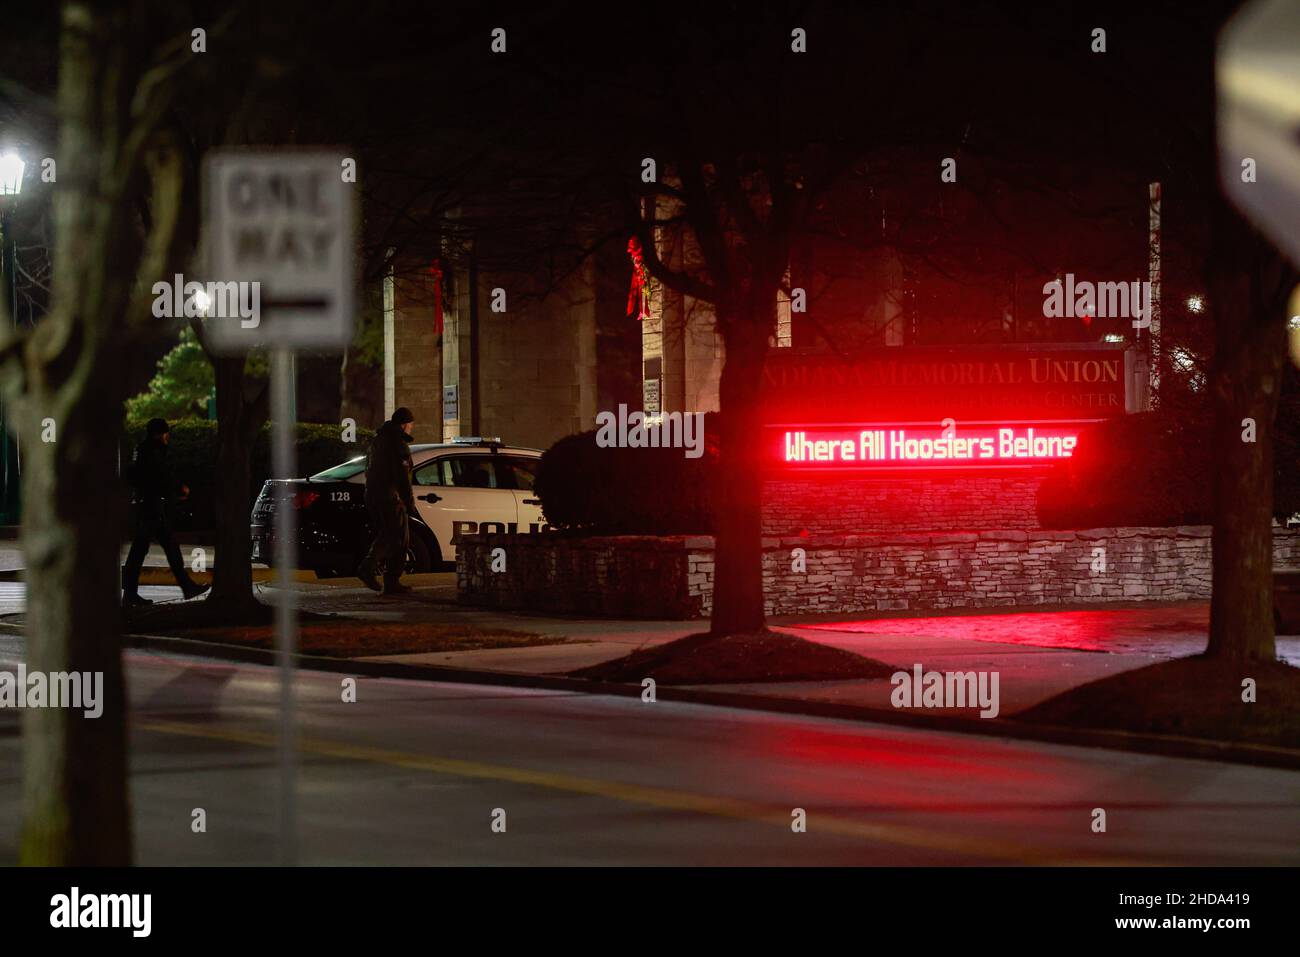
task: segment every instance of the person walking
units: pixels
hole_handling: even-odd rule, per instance
[[[138,594],[139,575],[151,542],[156,542],[162,547],[173,575],[182,590],[185,599],[191,599],[208,591],[209,586],[197,584],[190,578],[171,530],[166,508],[173,498],[183,501],[188,497],[189,488],[175,479],[167,460],[170,426],[164,419],[154,418],[147,423],[145,438],[137,448],[127,476],[133,491],[133,540],[122,572],[123,606],[140,606],[153,604]]]
[[[408,515],[414,508],[411,480],[411,456],[408,446],[411,441],[414,417],[408,408],[400,406],[376,432],[371,440],[367,462],[365,501],[374,539],[358,570],[358,577],[367,587],[386,595],[408,592],[410,588],[399,581],[405,565],[409,541]]]

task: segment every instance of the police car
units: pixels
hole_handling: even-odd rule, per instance
[[[446,444],[411,444],[413,494],[417,513],[411,516],[407,571],[430,571],[455,560],[454,535],[477,532],[537,532],[547,528],[533,487],[541,450],[503,445],[499,438],[463,437]],[[251,511],[252,562],[270,564],[273,557],[274,514],[280,485],[291,485],[292,505],[297,510],[299,565],[324,577],[353,575],[373,538],[364,502],[366,456],[362,455],[304,479],[266,481]]]

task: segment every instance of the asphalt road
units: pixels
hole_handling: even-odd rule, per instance
[[[360,678],[357,703],[343,703],[340,676],[305,671],[298,676],[302,753],[298,799],[302,862],[312,864],[978,864],[1041,863],[1300,864],[1300,773],[691,705],[479,686]],[[276,689],[274,669],[131,651],[128,670],[132,701],[132,787],[138,860],[144,864],[271,864],[274,848]],[[13,861],[18,833],[19,747],[16,712],[0,712],[0,860]],[[18,638],[0,638],[0,661],[18,661]],[[807,833],[791,830],[794,808],[807,811]],[[1091,831],[1094,807],[1107,812],[1106,833]],[[206,833],[190,829],[194,808],[206,811]],[[491,830],[495,808],[505,811],[505,833]]]

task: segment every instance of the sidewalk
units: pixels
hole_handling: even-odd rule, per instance
[[[215,549],[213,545],[194,542],[180,542],[179,547],[182,558],[193,580],[206,585],[211,581],[211,568],[215,559]],[[166,558],[160,546],[153,544],[147,554],[140,576],[140,585],[175,585],[175,580],[171,574]],[[7,541],[0,535],[0,581],[23,581],[24,560],[21,548],[16,541]],[[253,566],[253,581],[271,581],[274,576],[273,569],[261,566]],[[193,552],[194,548],[203,548],[205,556],[204,562],[208,571],[193,571]],[[317,581],[314,571],[298,570],[295,574],[295,580],[302,582]],[[119,563],[124,564],[130,545],[123,544],[120,551]]]
[[[774,618],[771,627],[910,671],[917,664],[936,671],[999,671],[1002,714],[1011,714],[1087,682],[1203,649],[1206,604],[1193,602],[1172,606],[1044,612],[1040,607],[1031,612],[991,615],[988,611],[935,614],[922,618],[846,616],[841,620]],[[483,609],[456,604],[453,572],[405,577],[416,590],[404,599],[385,599],[351,579],[305,582],[296,586],[301,609],[374,621],[471,623],[483,629],[501,628],[567,637],[568,643],[517,648],[362,657],[359,661],[534,676],[557,676],[707,629],[707,621],[658,621],[575,618]],[[889,700],[893,686],[886,680],[733,684],[696,687],[893,710]],[[1102,650],[1098,635],[1114,619],[1118,650]],[[1074,621],[1080,647],[1061,646],[1069,637],[1066,621]],[[1014,633],[1014,640],[990,640],[998,635]],[[1290,650],[1300,661],[1300,640]],[[265,601],[272,589],[259,585]]]
[[[1195,655],[1204,649],[1209,603],[1188,602],[1171,604],[1133,603],[1124,606],[959,610],[942,613],[788,617],[773,619],[769,627],[880,661],[900,671],[995,672],[999,675],[999,717],[983,720],[970,711],[892,707],[890,679],[665,686],[657,688],[658,699],[926,727],[976,734],[1300,768],[1300,751],[1268,746],[1071,727],[1048,727],[1008,719],[1016,713],[1086,683],[1163,661]],[[300,610],[354,621],[363,630],[368,622],[467,624],[483,630],[523,631],[566,639],[565,643],[481,650],[340,658],[300,656],[299,667],[338,673],[421,680],[552,688],[572,692],[640,696],[642,687],[567,677],[570,672],[708,629],[706,621],[659,621],[576,618],[483,609],[457,604],[454,572],[403,576],[414,591],[398,598],[384,598],[351,579],[319,580],[305,572],[294,586]],[[134,647],[166,657],[221,659],[272,664],[273,653],[251,647],[150,634],[134,634]],[[1279,658],[1300,666],[1300,636],[1278,637]],[[275,585],[259,580],[254,589],[264,602],[274,599]],[[20,632],[18,625],[5,624],[2,630]]]
[[[1163,660],[1165,656],[1136,653],[1112,654],[970,640],[927,634],[865,635],[777,623],[771,628],[877,660],[908,672],[918,663],[927,671],[999,671],[1002,714],[1022,710],[1086,682]],[[481,612],[467,612],[463,614],[484,628],[492,625],[568,636],[573,643],[525,648],[390,656],[363,659],[517,674],[563,674],[708,629],[707,622],[620,622],[594,621],[562,622],[518,616],[494,616]],[[890,696],[893,686],[886,680],[824,682],[775,682],[691,686],[715,690],[778,696],[891,710]]]

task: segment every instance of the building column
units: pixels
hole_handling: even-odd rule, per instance
[[[441,414],[442,355],[441,338],[435,329],[433,283],[430,275],[416,264],[398,261],[385,279],[384,310],[384,351],[385,415],[390,416],[395,408],[406,405],[415,417],[413,435],[417,442],[440,442],[443,437]]]
[[[473,341],[477,307],[474,284],[476,269],[454,269],[445,267],[444,324],[441,361],[442,419],[440,424],[442,441],[449,441],[455,437],[475,434],[473,406],[477,384],[474,380]]]

